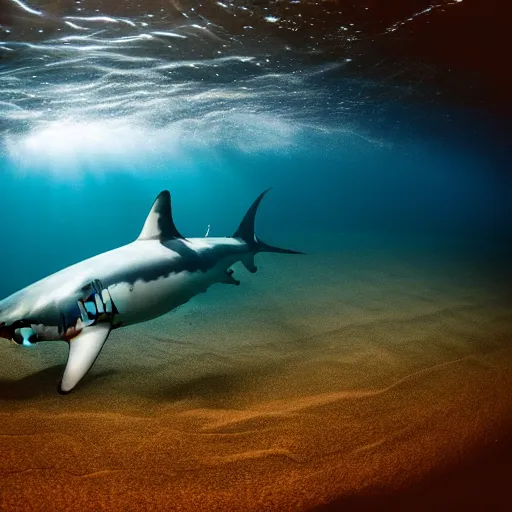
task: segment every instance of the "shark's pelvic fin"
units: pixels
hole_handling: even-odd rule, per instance
[[[223,279],[219,282],[226,284],[229,284],[238,286],[240,285],[240,281],[234,278],[233,273],[234,275],[234,271],[231,269],[229,269],[225,271]]]
[[[253,273],[257,272],[257,268],[255,264],[254,258],[254,254],[251,253],[241,259],[241,262],[244,266],[249,272]]]
[[[94,363],[110,333],[111,327],[110,323],[99,323],[85,328],[74,338],[69,342],[69,353],[67,363],[62,380],[59,386],[59,393],[64,394],[70,392],[88,371]]]
[[[165,190],[160,193],[155,200],[139,236],[137,240],[158,240],[163,241],[175,239],[183,239],[184,237],[180,234],[175,225],[172,217],[171,198],[170,193]]]
[[[251,251],[255,254],[259,252],[268,252],[288,254],[304,254],[304,253],[272,246],[264,242],[257,237],[255,233],[255,219],[258,208],[263,198],[271,189],[269,188],[259,195],[248,210],[233,237],[244,241],[249,247]],[[257,268],[253,266],[244,264],[250,272],[255,272]],[[254,267],[254,271],[250,269]]]

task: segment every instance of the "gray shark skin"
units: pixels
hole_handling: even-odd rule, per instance
[[[239,261],[252,273],[257,271],[253,258],[257,252],[271,252],[289,254],[304,254],[299,252],[270,246],[257,238],[254,231],[256,211],[267,190],[253,203],[233,236],[221,238],[185,238],[178,231],[173,221],[169,191],[162,191],[156,199],[137,240],[129,244],[83,261],[62,270],[23,289],[0,302],[0,338],[10,339],[19,345],[30,346],[40,341],[63,340],[69,343],[68,361],[58,391],[64,395],[72,390],[93,365],[110,333],[113,329],[150,320],[173,310],[216,283],[239,285],[230,266]]]

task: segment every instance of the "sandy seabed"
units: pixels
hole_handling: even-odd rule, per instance
[[[487,508],[508,510],[512,471],[512,294],[508,281],[492,263],[461,259],[460,252],[401,248],[390,250],[337,249],[305,256],[258,255],[259,272],[253,276],[236,267],[241,287],[218,285],[175,312],[154,321],[114,332],[90,373],[68,397],[55,392],[68,351],[65,342],[43,343],[29,350],[7,343],[0,343],[0,511],[113,510],[361,510],[382,508],[412,510]]]

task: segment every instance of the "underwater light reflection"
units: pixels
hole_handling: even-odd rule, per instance
[[[122,122],[90,121],[79,122],[68,120],[43,125],[33,130],[25,135],[11,136],[6,139],[9,157],[18,165],[25,169],[35,169],[48,166],[49,169],[59,169],[59,174],[65,167],[69,173],[77,172],[80,167],[80,162],[94,157],[107,159],[112,158],[117,158],[132,152],[134,140],[138,136],[134,128]]]
[[[10,0],[14,3],[27,13],[32,14],[38,16],[44,16],[44,12],[33,9],[24,3],[19,0]]]
[[[209,113],[200,118],[187,118],[171,122],[165,126],[158,127],[135,118],[122,118],[111,120],[99,118],[80,121],[69,119],[40,124],[27,133],[6,136],[5,141],[8,158],[19,173],[49,172],[53,177],[78,176],[90,173],[101,174],[114,170],[118,172],[145,173],[159,168],[168,173],[168,167],[161,162],[172,161],[174,170],[182,168],[190,169],[190,163],[199,152],[209,153],[211,157],[221,148],[232,148],[245,153],[255,153],[263,151],[280,151],[292,147],[304,127],[286,120],[262,114],[245,113],[234,111],[219,111]]]

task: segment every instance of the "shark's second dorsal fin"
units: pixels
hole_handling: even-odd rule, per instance
[[[139,236],[137,240],[157,240],[164,241],[174,239],[183,239],[184,237],[180,234],[175,225],[172,217],[171,198],[169,191],[164,190],[160,193],[155,200]]]

